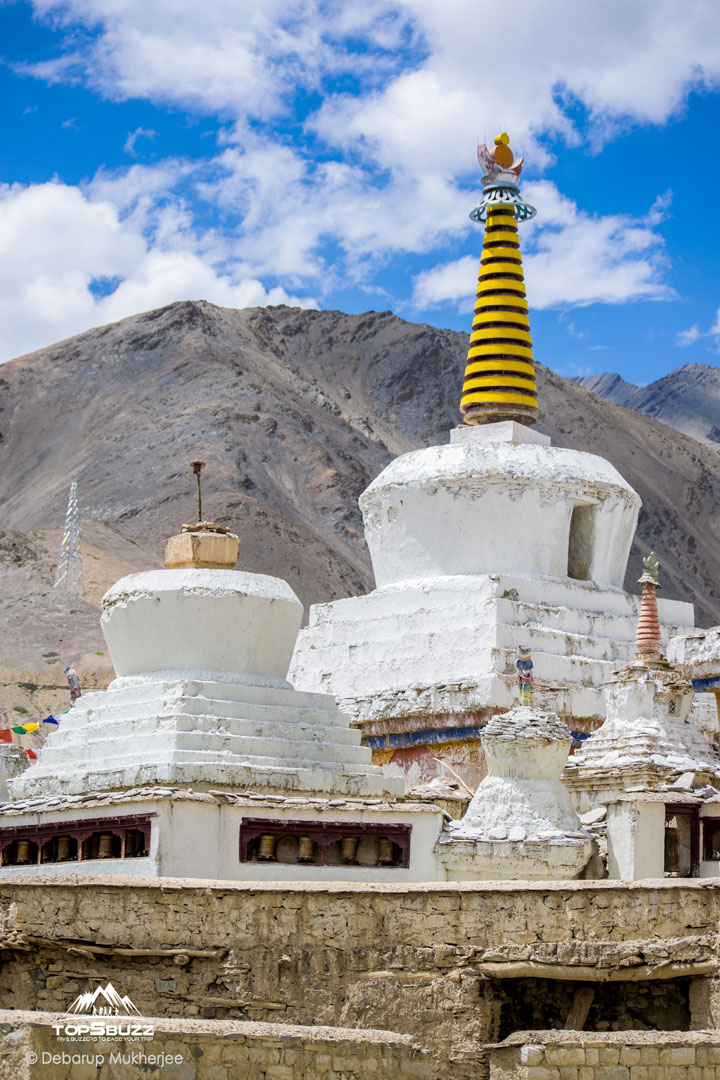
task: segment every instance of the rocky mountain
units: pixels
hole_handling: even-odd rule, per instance
[[[395,454],[445,439],[458,420],[457,409],[468,335],[405,322],[387,312],[350,316],[337,312],[274,308],[229,310],[203,302],[184,302],[98,328],[6,364],[0,372],[0,490],[4,527],[13,542],[37,544],[62,524],[70,481],[76,478],[85,525],[86,567],[94,544],[98,581],[108,585],[121,569],[140,569],[160,563],[164,538],[195,517],[194,480],[187,463],[198,455],[209,464],[203,475],[205,515],[230,525],[240,536],[240,566],[286,578],[306,605],[367,590],[373,581],[356,500],[361,492]],[[641,494],[644,504],[627,584],[634,589],[642,554],[653,546],[663,562],[664,595],[695,600],[699,622],[720,623],[720,456],[715,448],[651,419],[619,407],[539,365],[541,427],[560,445],[591,451],[610,459]],[[75,632],[69,614],[61,651],[38,628],[57,600],[49,590],[57,533],[45,545],[42,574],[29,557],[20,561],[31,577],[15,588],[16,600],[42,581],[34,613],[37,639],[68,661],[104,650],[99,631],[94,642]],[[14,658],[12,634],[0,640],[0,670]],[[63,610],[81,608],[66,597]]]
[[[720,369],[708,365],[689,364],[644,387],[627,382],[618,375],[613,373],[576,378],[574,381],[613,404],[626,407],[663,422],[697,439],[720,443]]]

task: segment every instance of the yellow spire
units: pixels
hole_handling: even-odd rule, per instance
[[[518,216],[523,220],[534,215],[534,209],[520,200],[517,181],[523,160],[515,161],[504,134],[497,137],[493,148],[480,147],[478,151],[480,162],[489,171],[484,177],[485,192],[480,204],[470,215],[476,221],[486,221],[474,317],[460,408],[467,425],[512,420],[528,425],[535,423],[538,409],[535,374],[521,255],[517,230]]]

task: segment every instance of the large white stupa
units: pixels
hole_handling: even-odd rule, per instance
[[[359,723],[380,761],[396,757],[413,775],[450,741],[458,763],[472,760],[457,747],[478,740],[482,724],[517,701],[516,659],[518,647],[530,648],[534,660],[535,705],[560,715],[577,731],[589,733],[605,719],[603,684],[632,657],[639,599],[624,592],[623,582],[640,506],[639,496],[609,462],[597,456],[551,445],[551,439],[532,428],[539,408],[516,223],[536,212],[518,196],[519,166],[501,135],[492,149],[480,148],[486,192],[471,216],[486,223],[477,299],[461,406],[466,421],[451,433],[450,442],[397,457],[370,485],[359,499],[377,587],[370,594],[311,607],[308,627],[300,632],[291,668],[294,683],[308,692],[332,692],[343,710]],[[693,605],[664,599],[659,605],[664,638],[694,625]]]

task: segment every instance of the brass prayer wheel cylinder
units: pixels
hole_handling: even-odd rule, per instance
[[[59,836],[57,844],[57,857],[58,861],[66,861],[72,858],[72,847],[71,838],[68,836]]]
[[[387,838],[380,838],[379,843],[378,863],[381,865],[389,865],[394,861],[393,842]]]
[[[342,838],[341,843],[341,858],[343,862],[350,863],[355,861],[358,842],[358,837],[347,836]]]
[[[113,836],[109,833],[102,833],[99,838],[98,858],[109,858],[113,857]]]
[[[17,848],[17,864],[26,864],[31,862],[31,842],[24,840],[19,840]]]
[[[276,837],[271,834],[262,834],[259,838],[258,859],[269,861],[275,859],[275,851]]]
[[[310,862],[314,861],[314,850],[315,846],[313,841],[310,837],[304,836],[299,837],[298,861],[303,862]]]

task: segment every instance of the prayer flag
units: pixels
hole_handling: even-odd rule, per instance
[[[54,716],[50,715],[42,720],[43,723],[48,724],[58,725],[59,722]]]
[[[0,743],[12,743],[12,733],[10,729],[0,729]]]
[[[37,755],[35,751],[31,749],[26,749],[26,751],[27,755],[30,759],[35,760],[37,759]]]
[[[24,725],[26,733],[30,733],[36,731],[39,727],[38,723],[33,722]]]
[[[25,726],[15,726],[10,730],[17,734],[27,734]]]

